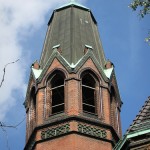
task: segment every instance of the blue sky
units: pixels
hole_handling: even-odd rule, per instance
[[[149,86],[150,80],[150,66],[149,68],[150,46],[143,40],[147,35],[150,24],[149,15],[142,19],[139,17],[137,12],[133,12],[128,6],[131,1],[127,0],[122,1],[118,0],[113,1],[109,0],[105,1],[97,0],[90,1],[86,0],[82,1],[78,0],[87,7],[91,9],[98,23],[99,31],[100,35],[106,58],[111,60],[114,64],[120,93],[123,103],[121,115],[123,133],[124,133],[138,113],[147,98],[150,94],[150,90]],[[47,23],[52,13],[52,10],[69,1],[69,0],[44,0],[46,1],[38,0],[26,0],[26,3],[22,0],[0,0],[0,16],[1,20],[0,25],[0,33],[1,37],[0,46],[0,78],[2,78],[3,70],[4,65],[15,60],[20,59],[16,64],[8,66],[5,78],[5,82],[0,90],[0,121],[11,125],[11,124],[15,125],[24,119],[25,115],[25,110],[22,104],[23,104],[25,98],[26,88],[29,79],[30,67],[33,61],[40,58],[41,53],[47,28]],[[23,149],[25,141],[25,121],[16,129],[7,129],[7,136],[0,128],[0,150],[8,150],[6,142],[6,137],[8,137],[8,144],[11,150],[19,150]]]

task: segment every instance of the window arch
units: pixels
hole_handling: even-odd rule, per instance
[[[87,112],[92,114],[96,114],[97,113],[96,102],[97,97],[96,90],[96,85],[97,81],[95,77],[92,73],[88,72],[85,72],[82,76],[82,104],[83,112]]]
[[[53,73],[49,79],[48,84],[50,96],[49,98],[51,99],[47,100],[52,104],[48,106],[52,107],[50,109],[50,114],[54,114],[64,112],[64,95],[65,97],[64,90],[64,81],[65,77],[63,73],[61,71],[57,71]]]

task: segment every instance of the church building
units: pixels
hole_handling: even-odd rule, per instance
[[[104,52],[98,30],[97,22],[90,9],[72,0],[71,2],[54,10],[48,23],[48,27],[40,60],[33,63],[31,67],[31,71],[27,90],[26,99],[24,103],[26,111],[26,142],[24,150],[104,150],[112,150],[116,145],[122,136],[120,116],[122,101],[121,101],[119,92],[113,63],[105,58]]]

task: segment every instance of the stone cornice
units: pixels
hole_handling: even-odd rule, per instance
[[[43,124],[36,127],[33,132],[27,143],[25,148],[24,149],[24,150],[28,150],[28,148],[30,145],[35,146],[36,143],[38,143],[38,141],[33,143],[35,144],[34,145],[29,141],[34,141],[33,138],[38,130],[40,130],[44,128],[50,127],[67,122],[74,121],[75,121],[88,124],[89,125],[95,125],[93,126],[98,127],[108,130],[110,130],[112,134],[115,139],[119,140],[119,138],[112,126],[109,125],[105,123],[100,121],[100,120],[87,117],[82,116],[84,115],[78,116],[67,116],[67,115],[63,113],[58,119],[56,116],[52,119],[51,118],[48,122],[48,120]],[[115,144],[113,140],[103,139],[105,141],[111,142],[114,147]],[[79,134],[83,134],[84,136],[84,133],[80,133],[76,131],[73,131],[68,134],[74,133]],[[89,135],[89,137],[93,137],[91,136]],[[41,140],[40,142],[42,142]]]

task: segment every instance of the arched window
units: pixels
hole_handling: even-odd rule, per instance
[[[91,73],[87,73],[83,75],[82,78],[82,100],[83,112],[86,112],[94,114],[96,113],[96,83],[95,79]]]
[[[51,112],[50,110],[51,114],[61,113],[59,112],[64,112],[64,74],[62,72],[58,71],[54,73],[51,77],[48,86],[49,84],[50,94],[51,92],[50,100],[49,100],[51,103]]]

